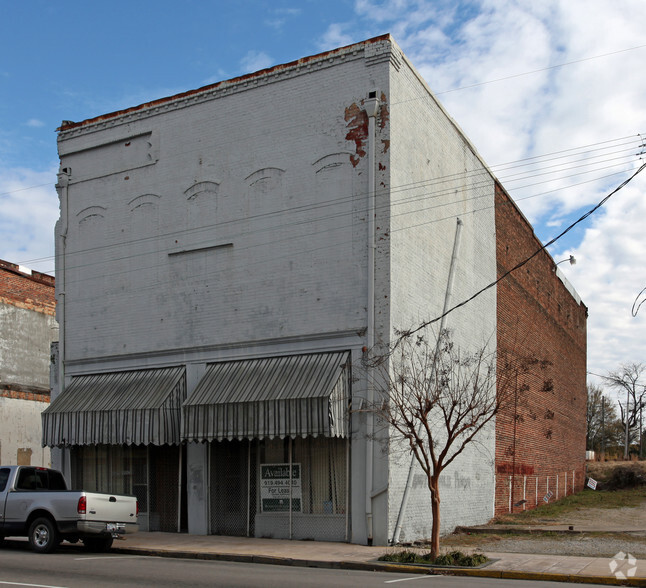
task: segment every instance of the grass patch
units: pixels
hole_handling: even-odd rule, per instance
[[[586,489],[575,494],[567,496],[552,503],[541,505],[537,508],[519,513],[500,516],[496,518],[495,523],[502,524],[517,524],[522,525],[535,523],[547,519],[557,519],[570,513],[589,508],[606,508],[635,507],[641,505],[646,499],[646,486],[638,486],[638,487],[609,491]]]
[[[503,540],[503,537],[509,536],[506,532],[504,535],[498,534],[492,531],[492,533],[454,533],[441,538],[441,544],[444,548],[481,550],[483,545],[490,546]]]
[[[437,558],[433,559],[430,552],[419,552],[404,549],[400,551],[394,551],[381,556],[378,561],[397,563],[411,563],[444,566],[476,567],[487,562],[488,558],[483,554],[479,553],[469,554],[465,554],[460,551],[454,551],[439,555]]]

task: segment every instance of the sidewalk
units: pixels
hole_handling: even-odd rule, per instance
[[[401,573],[432,573],[499,578],[527,579],[614,585],[646,586],[646,560],[631,562],[624,560],[616,562],[607,558],[584,557],[485,552],[488,557],[496,561],[485,567],[477,569],[434,568],[418,565],[389,564],[376,561],[380,555],[397,548],[373,547],[343,543],[300,541],[207,535],[203,536],[174,533],[142,533],[127,535],[124,540],[115,541],[112,552],[168,557],[207,559],[295,566],[366,570],[378,570]],[[615,576],[618,571],[629,577],[625,581]]]

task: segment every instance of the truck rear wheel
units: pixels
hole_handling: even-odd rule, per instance
[[[58,531],[54,522],[48,518],[42,517],[34,520],[30,526],[28,539],[31,549],[38,553],[50,553],[57,547],[60,542]]]
[[[90,551],[99,553],[108,551],[111,547],[113,543],[113,536],[106,536],[108,537],[88,538],[83,539],[83,542],[86,549]]]

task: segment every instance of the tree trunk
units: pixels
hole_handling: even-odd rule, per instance
[[[439,482],[439,475],[434,475],[429,480],[429,487],[431,494],[432,518],[431,547],[431,556],[434,560],[439,555],[440,529],[440,505]]]

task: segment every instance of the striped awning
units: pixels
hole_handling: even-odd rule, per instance
[[[152,445],[175,444],[180,443],[181,406],[186,396],[185,367],[163,368],[74,376],[71,382],[42,414],[43,434],[43,446],[62,446],[100,444]]]
[[[211,364],[195,390],[183,405],[182,439],[192,441],[308,436],[345,437],[348,433],[348,403],[350,395],[349,370],[349,353],[336,352],[244,360]]]

